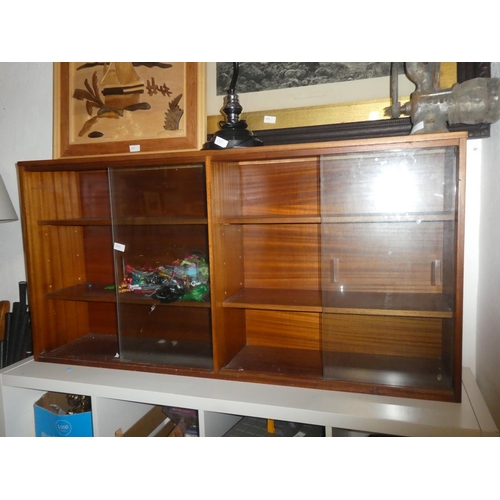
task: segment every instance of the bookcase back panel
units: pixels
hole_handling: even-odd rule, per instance
[[[108,334],[116,337],[118,332],[117,317],[117,310],[115,302],[89,302],[88,306],[89,316],[89,331],[98,334]]]
[[[110,219],[110,209],[109,182],[107,170],[83,172],[79,173],[81,207],[82,217],[87,218],[106,219]]]
[[[208,257],[208,238],[206,225],[148,225],[144,226],[138,225],[120,225],[114,227],[114,242],[123,245],[123,250],[115,250],[116,269],[120,276],[120,282],[123,278],[126,266],[131,266],[139,270],[144,269],[153,269],[159,266],[170,265],[178,260],[182,261],[186,256],[196,251]]]
[[[443,245],[443,222],[405,222],[398,223],[323,224],[322,234],[323,262],[323,290],[354,291],[431,293],[442,293]]]
[[[270,346],[289,348],[320,350],[321,346],[320,337],[320,314],[293,312],[249,310],[246,313],[246,326],[247,344],[253,345]]]
[[[358,315],[324,314],[322,322],[322,331],[323,347],[326,351],[391,356],[402,356],[412,358],[441,358],[442,350],[442,323],[441,319]]]
[[[241,167],[242,216],[295,215],[319,215],[319,187],[318,168],[319,162],[317,158],[310,159],[267,162],[244,163]]]
[[[193,217],[206,217],[207,207],[204,165],[179,165],[153,168],[111,169],[110,177],[113,205],[113,215],[114,219],[148,217]]]
[[[193,367],[212,368],[213,362],[211,328],[211,316],[209,308],[170,307],[161,305],[149,306],[145,304],[125,304],[119,309],[119,335],[120,357],[125,360],[167,365]]]
[[[115,277],[113,271],[113,255],[112,232],[110,226],[89,226],[83,228],[84,249],[85,255],[86,281],[90,282],[105,283],[113,285]]]
[[[444,174],[449,170],[454,171],[454,165],[446,162],[444,149],[433,149],[424,151],[409,150],[402,152],[386,152],[330,156],[322,158],[322,210],[324,215],[349,214],[416,213],[425,213],[442,212],[453,208],[449,206],[445,206],[445,198],[448,199],[448,192],[455,187],[453,176]]]
[[[316,225],[301,224],[291,225],[272,225],[248,225],[243,227],[244,271],[244,287],[249,288],[279,288],[299,290],[320,290],[319,246],[320,228]]]

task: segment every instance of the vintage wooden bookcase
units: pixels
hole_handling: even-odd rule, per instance
[[[18,162],[29,297],[36,360],[42,361],[328,389],[459,402],[461,390],[464,193],[466,132],[241,149]],[[161,266],[192,252],[205,254],[210,268],[210,295],[203,301],[177,301],[166,303],[119,289],[127,266]]]

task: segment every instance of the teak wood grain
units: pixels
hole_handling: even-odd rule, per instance
[[[466,133],[451,133],[227,150],[141,154],[20,162],[18,166],[35,359],[257,382],[456,401],[460,398]],[[196,250],[210,257],[210,295],[205,302],[165,303],[108,289],[121,283],[124,265],[163,264]],[[115,243],[124,243],[124,253],[112,249]],[[115,358],[121,348],[126,356]],[[391,179],[398,181],[387,191]]]

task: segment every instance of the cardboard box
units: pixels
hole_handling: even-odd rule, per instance
[[[194,435],[198,436],[197,425],[198,415],[196,410],[190,410],[178,408],[154,406],[125,432],[120,428],[115,433],[115,437],[191,437]]]
[[[45,394],[34,404],[35,432],[36,437],[93,437],[92,415],[92,411],[72,414],[60,414],[58,407],[65,412],[71,411],[71,407],[68,403],[65,394],[49,392]]]
[[[155,406],[150,410],[125,432],[124,433],[120,427],[115,433],[115,437],[160,437],[169,436],[175,425],[163,411],[162,406]]]

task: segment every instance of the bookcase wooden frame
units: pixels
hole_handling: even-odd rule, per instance
[[[22,162],[18,163],[30,307],[34,337],[35,359],[41,361],[244,381],[451,401],[459,401],[461,378],[463,247],[466,133],[442,134],[252,148],[236,150],[162,153]],[[168,234],[189,234],[189,227],[204,227],[210,266],[210,301],[156,304],[162,318],[170,317],[181,329],[186,316],[201,323],[195,340],[205,339],[203,347],[195,343],[195,356],[203,351],[209,363],[145,361],[143,357],[121,359],[117,308],[151,309],[151,299],[129,295],[118,298],[109,285],[115,284],[113,228],[152,226],[158,228],[159,242],[168,246]],[[421,213],[366,214],[358,213],[329,213],[321,204],[321,158],[339,155],[383,155],[425,150],[448,151],[456,189],[451,209]],[[412,237],[411,260],[429,259],[424,269],[429,283],[421,285],[421,268],[406,287],[384,289],[362,280],[350,294],[324,283],[324,273],[331,273],[329,256],[325,261],[324,228],[356,228],[359,240],[363,240],[360,228],[378,228],[383,237],[398,227],[410,228],[425,228],[430,242],[419,244],[418,235]],[[138,195],[144,190],[139,173],[181,168],[196,164],[205,170],[204,185],[182,181],[173,186],[181,205],[175,218],[139,212],[133,221],[115,220],[110,213],[109,172],[136,171]],[[182,216],[182,204],[197,203],[203,187],[205,208],[195,221]],[[389,382],[387,360],[394,361],[398,382]],[[368,259],[359,270],[368,273],[377,261]],[[353,356],[343,356],[339,345],[349,343]],[[385,356],[386,368],[375,367],[377,356]],[[154,175],[147,189],[157,191]],[[345,247],[344,252],[355,254],[359,249]],[[419,374],[432,372],[432,382]],[[435,373],[427,361],[440,366]],[[359,376],[360,370],[368,370],[369,376]],[[436,170],[444,168],[437,159]],[[324,336],[334,330],[334,337]]]

